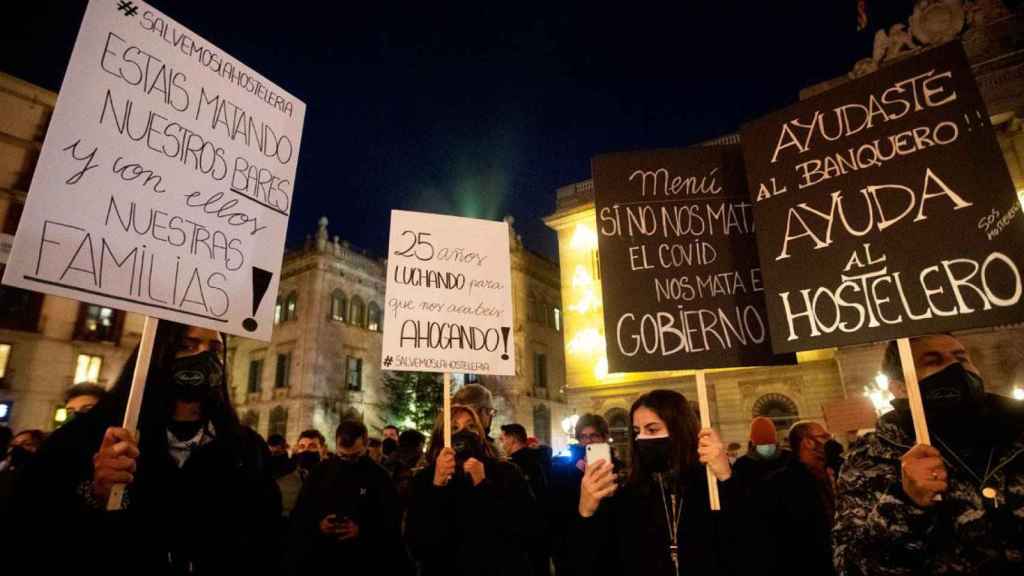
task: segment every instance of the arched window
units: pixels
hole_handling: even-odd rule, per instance
[[[287,431],[288,411],[286,407],[280,406],[271,409],[268,432],[268,436],[276,433],[286,437]]]
[[[543,404],[539,404],[534,407],[533,413],[534,427],[534,434],[540,442],[547,445],[551,445],[551,416],[549,408]]]
[[[788,428],[799,419],[799,410],[795,402],[786,396],[778,393],[770,393],[762,396],[755,401],[752,410],[752,417],[764,416],[770,418],[774,423],[778,434],[784,435]]]
[[[297,293],[293,291],[294,292],[289,293],[285,302],[284,319],[287,321],[293,321],[297,319]]]
[[[274,325],[280,324],[283,319],[283,304],[282,299],[279,295],[276,300],[274,311]]]
[[[377,332],[381,330],[381,309],[375,302],[371,302],[368,307],[367,316],[367,326],[369,330]]]
[[[350,323],[357,326],[365,327],[366,323],[365,312],[365,305],[363,300],[358,296],[353,296],[351,300],[350,317]]]
[[[348,303],[345,293],[339,289],[335,289],[331,295],[331,304],[330,308],[331,312],[331,319],[334,320],[344,322],[347,311]]]

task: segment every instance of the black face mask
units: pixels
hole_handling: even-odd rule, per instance
[[[455,452],[456,463],[458,468],[470,458],[480,459],[483,454],[483,447],[479,435],[469,430],[462,430],[452,435],[452,447]]]
[[[919,385],[923,404],[929,427],[933,427],[940,436],[948,441],[959,442],[977,431],[984,414],[984,384],[980,377],[964,368],[961,363],[957,362],[919,381]]]
[[[22,446],[14,446],[10,448],[10,466],[15,469],[25,465],[33,458],[34,454]]]
[[[643,471],[652,474],[666,472],[670,466],[671,440],[668,436],[659,438],[638,438],[636,441],[636,456]]]
[[[200,402],[211,398],[219,394],[224,374],[224,369],[219,357],[213,351],[206,351],[198,354],[177,358],[173,361],[171,368],[170,381],[175,399],[188,402]]]
[[[294,456],[297,466],[306,471],[312,470],[320,461],[320,456],[319,452],[311,452],[305,451],[299,453]]]
[[[194,438],[205,425],[205,421],[198,420],[194,421],[173,421],[169,422],[167,428],[170,433],[181,442],[185,442]]]

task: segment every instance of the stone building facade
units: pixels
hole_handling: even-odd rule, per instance
[[[264,435],[282,433],[293,443],[302,429],[315,428],[331,439],[339,420],[349,417],[362,419],[374,435],[390,422],[386,394],[382,385],[381,354],[385,304],[386,262],[367,255],[328,233],[328,220],[322,217],[317,232],[302,248],[284,255],[272,343],[231,337],[228,349],[233,398],[242,420]],[[517,420],[542,439],[557,440],[554,431],[566,411],[562,396],[564,365],[560,331],[558,272],[555,265],[524,249],[518,237],[512,241],[512,277],[515,322],[514,336],[517,358],[517,375],[510,377],[453,374],[453,389],[475,381],[494,391],[499,413],[494,426]]]
[[[57,426],[56,409],[63,404],[64,391],[77,382],[93,382],[109,387],[117,378],[125,361],[139,341],[144,320],[142,316],[104,307],[92,306],[72,300],[0,285],[0,422],[16,430],[34,428],[50,430]],[[6,262],[49,121],[56,102],[56,94],[0,72],[0,222],[3,226],[0,238],[0,271]]]
[[[678,389],[690,400],[696,399],[694,374],[690,371],[625,374],[607,374],[592,180],[558,188],[555,212],[544,220],[558,234],[564,316],[568,405],[574,413],[596,412],[607,416],[622,451],[627,437],[629,404],[644,392],[663,387]],[[1024,50],[1019,41],[1024,35],[1024,21],[1020,8],[1008,11],[999,1],[975,3],[973,17],[947,18],[944,10],[964,10],[960,2],[916,2],[910,23],[890,29],[883,40],[876,39],[876,51],[857,62],[858,55],[852,55],[851,63],[858,62],[851,74],[804,89],[800,98],[807,98],[925,48],[930,43],[956,38],[963,42],[979,84],[1016,188],[1024,201]],[[799,353],[796,366],[734,369],[708,372],[707,378],[712,420],[726,440],[747,444],[749,421],[756,415],[771,415],[781,427],[798,419],[823,419],[822,403],[861,395],[878,372],[884,344],[873,344]],[[1016,387],[1024,387],[1024,326],[1011,326],[958,333],[985,377],[988,390],[1007,395]],[[898,34],[908,32],[914,40],[889,43],[890,35]],[[738,142],[738,136],[730,135],[710,143]],[[928,33],[913,34],[915,25]]]

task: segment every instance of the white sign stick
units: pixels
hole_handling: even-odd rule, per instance
[[[711,425],[710,412],[707,394],[705,372],[704,370],[696,370],[696,384],[701,424],[702,428],[710,429]],[[717,479],[712,471],[710,467],[706,467],[710,504],[711,510],[716,511],[720,510],[720,502],[717,483]]]
[[[899,338],[897,341],[903,376],[914,426],[917,444],[931,444],[917,377],[914,361],[909,338]]]
[[[122,427],[135,433],[138,425],[138,419],[143,397],[159,320],[154,317],[146,316],[143,331],[140,343]],[[107,510],[120,510],[126,486],[122,484],[113,485],[107,504]]]
[[[451,438],[452,434],[451,429],[451,380],[450,373],[446,372],[443,375],[443,418],[444,448],[451,448]]]

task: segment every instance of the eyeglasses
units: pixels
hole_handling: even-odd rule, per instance
[[[577,435],[577,440],[581,442],[592,442],[590,443],[602,442],[606,439],[605,435],[598,433],[582,433]]]

